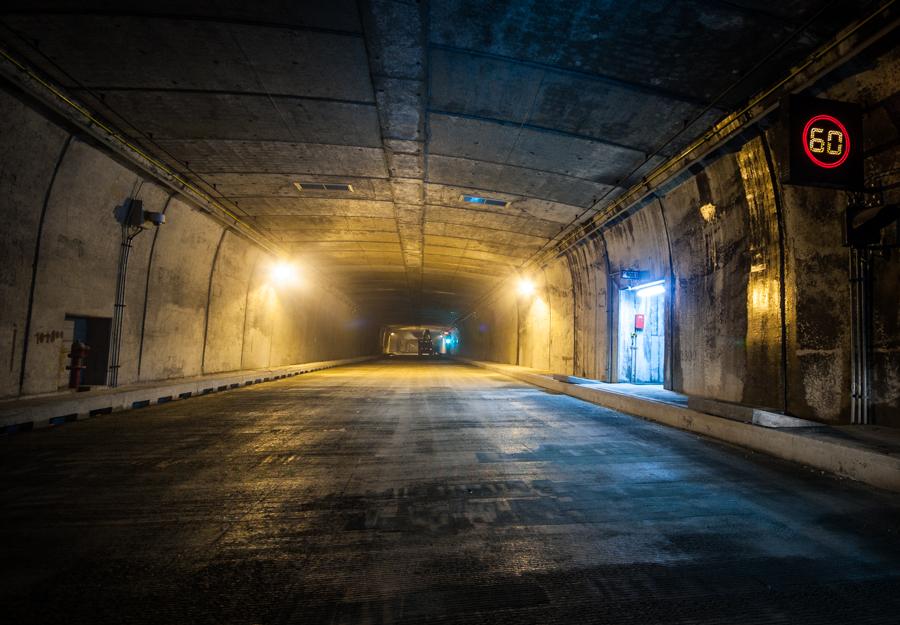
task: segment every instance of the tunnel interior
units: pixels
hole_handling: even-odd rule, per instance
[[[884,225],[866,251],[865,340],[856,339],[845,220],[855,192],[883,206],[896,201],[897,52],[879,2],[792,3],[779,8],[742,3],[638,3],[608,11],[589,2],[487,4],[462,0],[428,3],[338,1],[333,3],[173,4],[83,2],[73,9],[54,2],[5,3],[2,15],[3,292],[0,396],[16,398],[65,390],[73,319],[110,320],[109,340],[93,339],[84,381],[96,388],[381,353],[385,327],[453,328],[458,355],[598,380],[652,383],[688,395],[763,408],[824,422],[854,422],[856,389],[865,386],[865,423],[900,425],[897,221]],[[863,190],[849,191],[788,183],[786,96],[798,93],[860,106]],[[143,218],[128,226],[115,217],[134,202]],[[645,299],[635,287],[659,280],[664,292]],[[527,297],[516,291],[521,279],[535,285]],[[297,273],[286,285],[276,272]]]
[[[582,624],[897,623],[900,601],[900,14],[895,0],[648,0],[639,2],[506,0],[146,1],[5,0],[0,7],[0,476],[0,606],[14,623],[405,624]]]
[[[456,333],[455,354],[610,382],[650,383],[693,396],[763,408],[824,422],[854,422],[856,389],[865,386],[865,423],[900,425],[897,221],[882,227],[866,252],[865,340],[856,339],[845,220],[853,192],[786,183],[786,96],[795,92],[861,106],[864,197],[887,206],[896,200],[897,52],[876,2],[794,3],[780,8],[705,2],[636,4],[609,12],[586,2],[508,7],[460,0],[417,4],[342,1],[323,6],[316,3],[239,5],[81,3],[76,10],[51,2],[5,3],[3,11],[3,294],[0,393],[9,399],[66,390],[73,325],[110,323],[109,339],[91,338],[85,384],[96,388],[381,353],[385,327],[434,327]],[[134,202],[143,218],[127,226],[117,215]],[[658,281],[663,292],[644,299],[637,286]],[[528,296],[516,291],[521,279],[535,285]],[[851,364],[864,351],[865,366]]]

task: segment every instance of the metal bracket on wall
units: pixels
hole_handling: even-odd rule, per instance
[[[613,272],[608,275],[619,289],[626,289],[647,280],[649,272],[645,270],[633,269],[625,269]]]
[[[900,247],[900,231],[895,232],[891,242],[885,235],[884,230],[900,221],[900,204],[884,204],[879,193],[852,194],[845,213],[844,232],[844,245],[848,247],[860,248],[869,247]]]
[[[196,186],[187,179],[131,141],[57,85],[4,48],[0,48],[0,75],[45,105],[68,122],[83,130],[113,152],[172,189],[225,225],[230,226],[264,249],[280,257],[285,255],[284,251],[214,198]]]

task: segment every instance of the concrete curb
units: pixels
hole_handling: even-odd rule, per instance
[[[98,415],[127,410],[239,388],[254,384],[272,381],[305,373],[372,360],[379,356],[366,356],[339,360],[314,362],[260,370],[247,370],[206,376],[123,387],[119,389],[107,389],[79,394],[75,393],[31,398],[22,398],[0,401],[0,433],[11,433],[45,427],[88,418]]]
[[[807,420],[729,402],[690,396],[688,400],[688,408],[699,412],[739,421],[751,423],[762,426],[779,428],[784,427],[828,427],[823,424]]]
[[[776,429],[729,419],[653,399],[560,382],[550,375],[511,365],[458,358],[461,362],[480,367],[547,389],[619,411],[720,440],[895,492],[900,492],[900,458],[861,447],[841,444],[835,441],[818,439],[803,435],[802,428]]]

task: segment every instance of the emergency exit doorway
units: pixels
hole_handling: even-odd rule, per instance
[[[81,384],[87,386],[102,386],[107,384],[108,366],[111,326],[112,319],[108,318],[89,317],[66,314],[63,329],[63,340],[61,344],[59,380],[59,388],[67,388],[69,381],[69,372],[67,367],[70,363],[69,354],[71,350],[73,341],[78,341],[90,347],[86,357],[82,362],[84,368],[81,378]]]
[[[641,384],[664,384],[665,344],[665,287],[663,281],[655,281],[619,291],[618,313],[618,359],[617,376],[618,382]]]

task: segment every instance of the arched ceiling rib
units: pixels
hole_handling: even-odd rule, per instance
[[[269,238],[325,271],[376,320],[399,323],[446,323],[553,238],[600,197],[611,199],[751,94],[781,76],[871,3],[792,1],[779,2],[698,0],[624,3],[454,0],[423,2],[333,0],[329,2],[127,2],[30,0],[4,3],[0,35],[4,46],[33,64],[147,150],[233,206]],[[295,187],[296,182],[350,183],[353,193]],[[505,207],[464,203],[464,193],[508,201]],[[695,117],[700,120],[671,144],[662,143]],[[740,78],[740,83],[712,107],[709,102]],[[743,76],[766,55],[771,55],[761,70]]]

